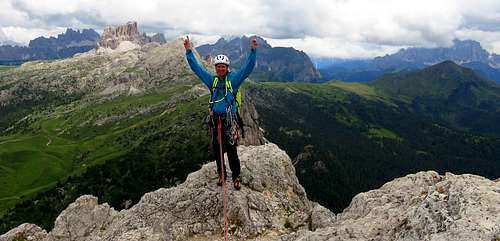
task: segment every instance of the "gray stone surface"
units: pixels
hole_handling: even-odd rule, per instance
[[[5,241],[18,240],[16,241],[24,240],[35,241],[44,239],[47,235],[47,232],[41,228],[36,225],[27,223],[24,223],[4,234],[0,236],[0,241]]]
[[[432,171],[408,175],[394,180],[384,185],[379,189],[359,194],[354,197],[349,207],[345,209],[329,227],[312,231],[301,231],[282,237],[282,240],[294,240],[298,241],[315,240],[395,240],[415,241],[425,240],[434,241],[457,240],[482,240],[486,241],[497,240],[500,232],[500,183],[478,176],[466,174],[462,175],[454,175],[447,172],[443,177]]]

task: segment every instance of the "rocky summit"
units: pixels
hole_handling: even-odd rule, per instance
[[[55,223],[55,228],[41,239],[44,232],[38,228],[31,225],[24,224],[0,237],[0,240],[12,240],[23,235],[34,240],[215,240],[223,238],[223,188],[216,186],[217,176],[215,162],[204,165],[200,170],[189,175],[185,182],[173,188],[159,190],[145,194],[139,202],[130,209],[118,212],[106,204],[99,205],[95,197],[87,195],[79,198],[60,214]],[[239,147],[243,184],[242,190],[236,191],[227,180],[229,210],[228,215],[230,222],[231,235],[239,240],[251,240],[258,238],[265,240],[276,240],[282,235],[301,229],[320,228],[334,220],[334,214],[307,199],[306,194],[295,175],[295,169],[286,153],[273,144],[260,145],[262,146]]]
[[[162,33],[158,33],[151,37],[147,36],[145,33],[141,34],[138,28],[137,22],[131,21],[124,25],[113,27],[109,26],[105,28],[103,33],[98,43],[98,48],[103,48],[116,49],[120,47],[120,45],[126,44],[130,45],[131,44],[141,46],[147,43],[153,42],[157,42],[161,44],[166,43],[165,38]],[[127,47],[122,46],[123,49]]]
[[[238,192],[227,181],[228,189],[230,232],[231,240],[413,240],[500,240],[500,183],[475,175],[455,175],[448,173],[441,175],[433,171],[421,172],[396,179],[375,190],[358,194],[344,212],[336,215],[320,205],[310,201],[295,175],[295,169],[286,153],[272,143],[258,146],[240,146],[239,151],[242,168],[243,188]],[[15,240],[205,240],[223,240],[224,229],[223,216],[223,188],[216,186],[217,175],[214,161],[189,175],[185,182],[173,188],[161,189],[145,194],[137,204],[130,208],[118,212],[107,204],[98,204],[97,198],[89,195],[81,196],[58,216],[53,231],[47,232],[32,224],[23,224],[1,236],[0,241]]]

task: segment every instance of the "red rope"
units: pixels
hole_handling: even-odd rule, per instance
[[[219,116],[217,125],[218,131],[218,141],[220,149],[220,157],[221,163],[220,168],[221,166],[221,172],[223,183],[223,190],[224,188],[223,197],[223,211],[225,227],[225,240],[228,241],[228,227],[227,206],[228,199],[227,194],[227,188],[225,183],[224,166],[224,156],[222,144],[222,137],[221,130],[222,128],[221,119]]]

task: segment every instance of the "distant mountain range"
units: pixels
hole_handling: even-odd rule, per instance
[[[334,59],[330,65],[326,60],[317,61],[321,64],[320,71],[325,80],[330,80],[335,79],[347,81],[357,81],[361,82],[373,80],[387,73],[402,72],[421,69],[448,60],[450,60],[465,67],[471,68],[478,73],[481,77],[500,82],[500,56],[489,52],[482,48],[479,42],[471,40],[455,40],[454,45],[448,48],[412,48],[402,49],[395,54],[387,55],[369,60],[353,60],[335,61]]]
[[[70,57],[77,53],[86,52],[96,47],[99,39],[99,35],[94,29],[75,30],[68,28],[65,33],[60,34],[56,37],[39,37],[30,41],[28,46],[16,46],[8,45],[0,46],[0,64],[16,63],[20,63],[31,60],[50,59],[57,59]]]
[[[137,48],[147,43],[156,42],[162,44],[166,42],[165,37],[162,33],[158,33],[152,36],[148,36],[144,33],[139,32],[137,22],[132,21],[123,25],[114,27],[110,26],[105,28],[102,37],[93,29],[74,30],[69,27],[65,33],[60,34],[56,37],[39,37],[30,41],[29,46],[18,46],[10,43],[13,42],[5,42],[6,44],[0,47],[0,65],[16,65],[21,64],[27,61],[38,60],[59,59],[71,57],[76,54],[87,52],[93,49],[100,49],[106,51],[101,49],[117,49],[120,44],[124,43],[123,51],[132,48]]]
[[[308,55],[305,52],[296,50],[292,48],[280,47],[271,47],[264,39],[259,37],[257,41],[259,45],[258,52],[257,63],[255,68],[250,77],[253,80],[260,81],[264,80],[266,81],[289,82],[318,82],[322,79],[319,72],[314,66]],[[210,59],[219,54],[225,54],[231,59],[231,67],[238,68],[246,58],[250,48],[250,38],[244,36],[228,40],[221,38],[214,44],[206,44],[195,48],[205,59],[210,61]]]

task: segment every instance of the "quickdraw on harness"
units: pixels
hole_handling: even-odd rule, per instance
[[[211,90],[211,94],[209,102],[211,121],[212,119],[212,127],[214,123],[213,114],[212,108],[214,104],[224,101],[226,101],[226,126],[231,128],[225,133],[229,138],[229,142],[232,146],[240,139],[239,132],[239,128],[237,116],[232,111],[233,105],[235,101],[236,103],[237,114],[240,110],[240,106],[241,96],[240,91],[234,93],[230,80],[228,80],[226,75],[225,81],[224,92],[223,97],[217,100],[213,100],[215,92],[218,82],[218,77],[215,77],[213,83]],[[228,89],[233,96],[233,99],[230,104],[227,99],[228,95]]]

